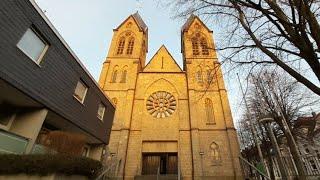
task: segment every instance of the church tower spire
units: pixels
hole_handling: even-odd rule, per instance
[[[143,68],[145,64],[145,60],[148,49],[148,28],[142,19],[138,12],[131,15],[116,28],[114,29],[114,33],[110,48],[108,54],[107,58],[114,58],[112,57],[121,58],[126,58],[135,59],[139,60],[140,67]]]
[[[116,140],[110,142],[110,152],[114,153],[121,161],[118,166],[119,170],[117,174],[122,176],[124,173],[125,162],[127,150],[131,123],[132,105],[134,102],[134,96],[136,89],[136,84],[139,72],[141,72],[145,65],[146,55],[148,48],[148,28],[140,16],[138,12],[136,12],[123,21],[118,27],[113,30],[113,35],[109,50],[101,71],[99,82],[100,86],[106,95],[110,97],[116,106],[116,110],[113,123],[110,139]]]
[[[181,32],[181,43],[183,58],[184,70],[186,73],[189,99],[191,130],[192,139],[203,139],[207,138],[212,140],[209,149],[224,149],[223,152],[229,153],[229,157],[234,170],[234,176],[238,176],[241,174],[240,170],[238,157],[239,151],[239,145],[236,136],[236,132],[234,127],[229,103],[220,64],[217,57],[213,37],[213,33],[196,15],[191,15],[187,21],[183,26]],[[202,144],[196,141],[193,141],[193,161],[194,167],[200,167],[202,168],[194,168],[194,176],[204,176],[203,171],[207,172],[212,171],[213,167],[202,167],[201,164],[201,154],[206,148],[208,142]],[[218,163],[226,160],[218,156]],[[218,166],[214,167],[219,170]]]
[[[212,31],[200,20],[198,16],[192,15],[191,15],[181,29],[181,51],[183,55],[184,70],[186,70],[186,64],[191,63],[192,59],[204,60],[207,59],[216,60],[217,58],[213,37],[213,31]]]
[[[100,76],[99,83],[102,88],[109,83],[115,83],[113,84],[109,84],[111,88],[117,83],[128,83],[134,86],[136,76],[138,72],[142,71],[145,65],[146,58],[146,54],[148,50],[148,27],[142,19],[138,12],[136,12],[123,21],[118,27],[113,30],[114,33],[112,39],[110,47],[105,61],[103,65],[102,71]],[[128,73],[128,68],[135,69],[135,72],[129,72],[136,74],[128,80],[126,77]],[[133,68],[130,66],[136,66]],[[119,88],[117,85],[115,87]]]

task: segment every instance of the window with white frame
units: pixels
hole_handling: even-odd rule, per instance
[[[82,156],[87,157],[89,156],[90,148],[88,145],[86,145],[83,147]]]
[[[9,130],[13,121],[15,117],[15,114],[10,112],[12,111],[11,110],[7,108],[4,108],[0,106],[0,129],[2,129]]]
[[[49,44],[45,41],[43,39],[34,29],[29,28],[24,34],[21,38],[19,42],[17,43],[17,47],[30,58],[35,62],[38,64],[40,63],[42,58],[47,50],[49,46]]]
[[[97,117],[101,120],[103,120],[104,115],[105,111],[105,107],[101,102],[98,107]]]
[[[83,103],[88,89],[86,85],[80,80],[79,82],[78,80],[78,82],[75,89],[74,96],[79,102]]]

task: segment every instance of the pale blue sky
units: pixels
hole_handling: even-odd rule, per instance
[[[180,28],[186,20],[180,19],[172,19],[173,13],[170,9],[158,5],[157,0],[139,0],[140,4],[135,0],[47,0],[35,0],[65,40],[96,80],[98,80],[103,62],[106,56],[110,44],[114,29],[131,14],[135,13],[138,9],[141,16],[149,28],[149,51],[147,55],[147,63],[163,43],[166,46],[177,62],[182,68],[182,56],[180,52]],[[226,87],[229,92],[229,98],[235,122],[239,118],[240,114],[239,101],[239,85],[233,80],[235,77],[229,74],[225,76]],[[216,41],[219,41],[219,30],[214,23],[208,22],[208,26],[214,31]]]

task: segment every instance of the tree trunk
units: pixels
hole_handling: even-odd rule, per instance
[[[271,127],[270,122],[268,122],[266,123],[266,127],[269,137],[269,138],[271,141],[273,148],[275,152],[276,156],[280,171],[281,175],[281,178],[285,180],[288,179],[288,171],[286,171],[286,170],[283,159],[282,159],[279,147],[275,136],[274,135],[273,131]]]
[[[294,160],[296,166],[298,171],[298,175],[299,179],[304,180],[306,179],[306,175],[305,170],[302,159],[301,158],[299,151],[297,147],[294,139],[292,135],[288,130],[286,125],[282,122],[284,121],[279,121],[281,122],[281,126],[284,127],[284,134],[287,140],[287,142]]]
[[[267,156],[268,160],[269,164],[268,162],[270,177],[271,179],[275,179],[275,175],[273,169],[273,164],[272,157],[269,150],[268,152],[267,150]]]

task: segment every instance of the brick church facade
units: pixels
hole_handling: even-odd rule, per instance
[[[111,98],[116,106],[116,111],[110,139],[109,150],[111,154],[119,159],[116,175],[120,179],[132,179],[142,176],[161,174],[180,174],[183,179],[219,179],[224,178],[229,179],[241,178],[241,173],[239,159],[239,146],[236,131],[234,126],[220,65],[214,47],[214,42],[212,32],[197,16],[191,16],[183,26],[181,32],[181,46],[183,58],[183,70],[179,67],[164,45],[160,47],[148,64],[145,64],[148,50],[148,28],[139,15],[139,13],[131,15],[115,29],[109,51],[102,68],[99,84],[107,96]]]

